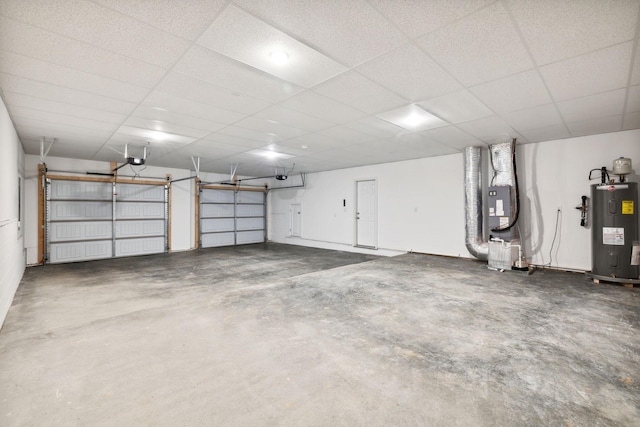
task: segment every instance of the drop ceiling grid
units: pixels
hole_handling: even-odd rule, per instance
[[[77,154],[85,157],[89,145],[95,149],[94,156],[104,160],[116,155],[102,143],[114,148],[145,139],[131,134],[135,129],[170,132],[189,144],[153,142],[157,162],[183,164],[192,155],[202,155],[204,164],[217,165],[242,160],[247,168],[274,164],[246,153],[255,149],[274,149],[299,157],[315,167],[333,169],[361,162],[431,156],[460,151],[467,145],[483,145],[517,136],[522,143],[640,127],[635,97],[640,79],[640,61],[637,54],[639,1],[621,0],[612,5],[598,0],[584,0],[579,3],[471,0],[452,5],[448,0],[421,2],[388,2],[380,0],[337,2],[262,0],[211,1],[207,7],[173,0],[160,0],[153,4],[107,0],[60,0],[56,2],[5,0],[0,6],[0,87],[15,125],[24,132],[25,148],[34,151],[35,131],[50,137],[62,134],[83,147]],[[308,59],[301,69],[279,71],[267,63],[255,62],[255,40],[271,38],[283,40]],[[440,128],[414,133],[374,117],[414,103],[444,120]],[[60,152],[69,153],[73,144],[64,144]],[[104,137],[105,129],[115,125],[114,133]],[[385,157],[374,151],[384,147]],[[349,151],[349,161],[339,157]]]

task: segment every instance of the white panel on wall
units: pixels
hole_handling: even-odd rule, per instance
[[[214,232],[234,232],[234,218],[208,218],[206,219],[202,219],[201,224],[201,233]]]
[[[218,233],[202,234],[201,239],[201,245],[203,248],[212,247],[227,246],[231,246],[235,244],[235,232],[228,232],[226,233]]]
[[[164,220],[147,220],[127,221],[116,221],[116,238],[142,237],[147,236],[164,236],[165,228],[165,224]]]
[[[236,240],[237,244],[239,245],[243,244],[260,243],[264,242],[264,230],[259,230],[257,231],[240,231],[237,233]]]
[[[119,183],[116,187],[117,200],[130,201],[147,201],[164,202],[165,189],[164,186],[156,185],[128,184]]]
[[[116,204],[116,219],[141,219],[160,218],[164,218],[165,214],[165,207],[164,203],[134,202],[121,202]]]
[[[203,204],[200,209],[200,213],[202,218],[206,218],[227,217],[234,218],[234,208],[233,204],[229,205],[225,204]]]
[[[112,250],[112,244],[111,240],[104,240],[106,241],[83,242],[59,243],[51,244],[49,256],[49,263],[62,263],[97,259],[110,258]]]
[[[265,221],[263,217],[256,218],[250,217],[252,218],[238,218],[236,221],[236,228],[238,231],[247,230],[264,230]]]
[[[104,182],[72,181],[60,180],[52,180],[50,187],[50,196],[52,200],[60,199],[73,200],[104,200],[111,201],[112,197],[112,184]]]
[[[236,208],[237,210],[237,217],[259,217],[264,216],[264,205],[242,205],[238,204]]]
[[[229,190],[220,190],[206,189],[201,192],[200,199],[201,203],[234,203],[234,192]]]
[[[77,201],[52,201],[50,211],[50,221],[69,221],[73,220],[80,221],[90,219],[112,219],[112,205],[111,201],[103,201],[93,202],[87,201],[83,202]]]
[[[237,203],[253,203],[260,204],[264,203],[264,192],[246,191],[238,191],[237,196]]]
[[[50,239],[51,242],[58,242],[84,240],[88,240],[111,239],[113,226],[112,221],[94,221],[90,222],[63,222],[51,223],[49,227]]]
[[[165,251],[164,245],[165,241],[164,237],[149,237],[151,238],[129,239],[121,239],[116,241],[116,248],[115,257],[160,253]]]

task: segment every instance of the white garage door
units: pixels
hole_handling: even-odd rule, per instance
[[[118,183],[80,181],[56,180],[47,180],[46,239],[46,250],[45,263],[59,263],[166,252],[167,248],[167,188],[162,185],[153,185]]]
[[[230,190],[202,188],[200,194],[200,247],[229,246],[256,243],[261,243],[265,241],[265,193],[261,191]]]

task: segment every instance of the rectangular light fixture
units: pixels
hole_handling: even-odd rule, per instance
[[[448,125],[449,123],[431,114],[414,104],[410,105],[378,114],[377,117],[408,130],[411,131],[421,131]]]

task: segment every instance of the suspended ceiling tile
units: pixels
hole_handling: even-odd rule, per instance
[[[626,114],[624,115],[623,124],[623,130],[627,130],[640,129],[640,112],[634,112],[636,113],[632,113]]]
[[[408,132],[407,130],[374,116],[369,116],[349,123],[345,123],[344,126],[369,135],[379,138],[385,138]]]
[[[367,114],[363,112],[314,92],[307,90],[288,99],[279,104],[282,106],[294,110],[325,120],[338,124],[353,121],[363,117]]]
[[[411,101],[420,101],[435,97],[461,89],[461,85],[422,51],[412,43],[403,46],[357,68],[359,72],[393,92]]]
[[[514,111],[550,103],[552,101],[545,86],[536,70],[531,70],[523,72],[470,88],[470,91],[481,101],[490,108],[500,114],[504,114]]]
[[[151,107],[147,105],[140,105],[129,118],[134,119],[143,119],[157,121],[167,123],[173,126],[177,126],[182,127],[207,131],[209,133],[219,130],[226,126],[226,124],[201,118],[168,111],[168,110],[155,107]]]
[[[233,126],[229,126],[222,129],[215,134],[208,136],[207,139],[230,137],[236,137],[243,140],[253,141],[253,146],[256,148],[263,145],[274,143],[281,141],[283,138],[277,135],[259,131],[243,128],[235,125]]]
[[[417,103],[427,111],[437,116],[450,123],[454,124],[490,116],[495,113],[476,98],[472,93],[467,90],[460,91],[434,98]]]
[[[150,141],[155,144],[189,144],[198,138],[177,134],[139,127],[127,125],[124,125],[119,127],[116,134],[118,134],[124,138],[135,138],[135,140],[139,140]]]
[[[359,143],[363,143],[375,139],[375,137],[357,131],[344,126],[337,126],[319,132],[319,134],[326,136],[332,140],[340,141],[345,145],[355,144]]]
[[[241,94],[225,88],[216,86],[194,78],[177,73],[171,73],[158,85],[157,90],[168,93],[175,96],[185,98],[200,103],[247,114],[252,114],[269,106],[269,103],[250,96]]]
[[[221,11],[227,2],[222,0],[183,0],[177,1],[171,0],[135,1],[107,0],[95,0],[100,4],[155,27],[187,39],[194,40],[207,29],[210,23]]]
[[[631,78],[630,84],[635,85],[640,84],[640,55],[636,50],[635,59],[633,65],[632,73]]]
[[[548,127],[533,129],[524,130],[520,132],[525,138],[531,142],[539,142],[548,141],[567,138],[572,137],[566,126],[564,125],[556,125]]]
[[[545,66],[539,68],[542,76],[554,99],[560,101],[621,88],[627,85],[632,48],[632,43],[629,42]]]
[[[594,0],[533,2],[529,0],[509,0],[508,5],[537,64],[542,65],[584,54],[592,51],[630,40],[634,37],[639,8],[637,0],[620,0],[612,1]]]
[[[261,0],[237,0],[236,3],[258,17],[322,52],[348,66],[354,66],[367,61],[397,47],[406,42],[406,37],[364,0],[354,0],[339,2],[339,8],[337,2],[308,0],[297,1]]]
[[[42,61],[46,65],[56,64],[62,68],[75,70],[86,73],[90,73],[90,79],[99,76],[135,85],[149,88],[155,86],[165,73],[166,69],[116,53],[101,49],[86,43],[66,37],[6,18],[0,17],[0,49],[9,52],[33,59]],[[10,57],[8,66],[12,68],[18,66],[15,57]]]
[[[200,46],[194,45],[174,68],[174,71],[241,93],[250,95],[269,102],[278,102],[303,90],[303,88],[292,83],[273,76],[257,69]]]
[[[57,138],[59,141],[67,143],[72,142],[80,146],[89,145],[93,146],[100,145],[106,141],[113,132],[109,131],[77,127],[64,124],[54,123],[48,123],[32,119],[18,119],[15,124],[19,135],[21,136],[41,138],[43,137],[50,138]],[[73,155],[72,158],[78,158]]]
[[[190,100],[161,91],[154,91],[144,100],[142,105],[153,110],[165,113],[172,116],[176,113],[180,115],[193,117],[226,124],[231,124],[247,116],[241,113]]]
[[[622,130],[623,117],[619,115],[617,116],[613,116],[579,122],[567,123],[567,125],[573,137],[584,136],[618,131]]]
[[[420,0],[399,1],[377,0],[368,0],[371,4],[385,16],[389,18],[399,28],[412,39],[431,32],[472,13],[481,8],[491,3],[496,0],[470,0],[460,1],[453,3],[449,0],[431,0],[427,2]]]
[[[28,95],[33,94],[44,100],[57,101],[72,105],[88,107],[115,113],[128,114],[136,108],[136,103],[68,88],[21,77],[0,73],[0,87],[5,91]]]
[[[548,104],[512,112],[504,115],[503,117],[514,129],[518,131],[541,128],[546,128],[563,125],[563,121],[555,104]]]
[[[334,126],[334,123],[324,120],[296,111],[277,105],[275,105],[259,112],[254,116],[282,123],[285,123],[290,126],[310,132],[314,132]]]
[[[505,142],[518,135],[517,134],[514,129],[502,119],[496,116],[494,116],[485,118],[458,124],[456,126],[464,131],[486,143]]]
[[[344,66],[277,29],[239,9],[233,5],[229,5],[212,25],[198,40],[198,44],[275,76],[307,88],[326,80],[346,70]],[[271,52],[285,52],[288,56],[288,61],[284,64],[277,63],[270,56]]]
[[[626,89],[617,90],[589,96],[581,98],[563,101],[558,103],[558,107],[562,116],[566,122],[577,122],[622,114],[624,109],[625,103]]]
[[[256,117],[248,117],[234,124],[235,126],[275,137],[279,140],[291,138],[303,135],[309,132],[289,126],[286,125],[286,124],[272,120]]]
[[[314,91],[370,114],[374,114],[401,106],[406,104],[406,100],[389,91],[383,87],[373,82],[355,71],[349,71],[338,76],[313,88]]]
[[[280,142],[277,144],[290,147],[307,149],[311,152],[323,152],[327,150],[339,147],[344,145],[342,141],[334,139],[325,135],[318,133],[312,133]]]
[[[17,120],[22,119],[37,121],[42,122],[43,124],[47,123],[103,131],[112,132],[116,130],[118,126],[118,124],[84,118],[80,118],[73,116],[55,112],[45,111],[16,106],[12,106],[11,111],[12,117]]]
[[[485,143],[463,131],[453,126],[447,126],[421,132],[427,137],[443,145],[448,146],[454,149],[461,150],[468,146],[476,146],[487,147]]]
[[[466,86],[476,85],[530,69],[534,66],[528,53],[501,2],[497,2],[482,9],[443,28],[417,40],[418,45],[422,47],[442,66]]]
[[[148,92],[148,89],[84,72],[4,51],[0,51],[0,72],[68,88],[133,102],[140,102]]]
[[[54,1],[40,0],[25,1],[21,0],[5,0],[0,3],[0,14],[35,26],[62,35],[117,53],[168,69],[179,58],[189,45],[186,40],[114,11],[87,0],[58,0]]]
[[[251,148],[249,148],[232,144],[227,144],[220,142],[216,142],[209,140],[203,139],[194,142],[188,145],[181,150],[182,155],[197,156],[209,160],[222,158],[247,151]]]
[[[194,138],[201,138],[211,133],[211,131],[187,127],[159,120],[136,117],[131,116],[122,124],[128,126],[160,132],[186,136]],[[226,125],[219,125],[218,129],[223,127]]]
[[[5,101],[11,108],[15,107],[21,107],[49,112],[63,112],[68,115],[76,117],[116,124],[122,123],[128,116],[124,114],[120,114],[88,107],[69,104],[31,96],[9,91],[3,91]]]
[[[627,103],[625,111],[627,113],[640,112],[640,85],[630,87],[628,92],[627,99]]]

